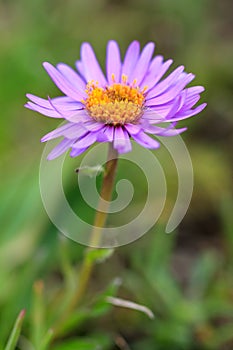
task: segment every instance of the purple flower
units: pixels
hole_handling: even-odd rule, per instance
[[[59,137],[64,137],[49,155],[47,159],[54,159],[71,148],[70,157],[76,157],[96,142],[112,142],[115,149],[120,153],[125,153],[131,151],[131,138],[144,147],[154,149],[159,148],[159,142],[148,135],[171,136],[179,134],[188,128],[175,129],[177,122],[200,113],[206,107],[205,103],[194,107],[200,98],[200,93],[205,89],[201,86],[186,87],[194,78],[194,74],[186,74],[182,65],[164,78],[164,75],[172,64],[172,60],[164,61],[163,57],[159,55],[152,58],[154,50],[154,43],[148,43],[140,54],[140,47],[138,41],[133,41],[129,46],[122,63],[118,44],[114,41],[109,41],[107,46],[106,65],[106,76],[103,72],[89,43],[83,43],[81,49],[81,59],[76,62],[76,70],[63,63],[58,64],[56,68],[46,61],[43,66],[57,87],[66,95],[47,100],[27,93],[29,101],[25,106],[44,115],[54,118],[61,118],[65,120],[65,124],[44,136],[41,141],[45,142]]]

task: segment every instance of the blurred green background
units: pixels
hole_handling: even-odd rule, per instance
[[[36,344],[38,335],[37,318],[35,309],[38,280],[44,280],[44,318],[42,328],[49,327],[54,307],[53,303],[68,278],[72,290],[73,277],[83,256],[84,247],[63,238],[49,220],[43,207],[39,191],[38,172],[41,154],[44,146],[40,142],[40,137],[58,125],[58,121],[46,118],[24,108],[25,93],[29,92],[44,97],[60,94],[42,68],[43,60],[53,63],[64,62],[73,66],[79,55],[80,44],[84,41],[91,42],[101,63],[104,64],[105,47],[108,39],[116,39],[120,44],[123,53],[130,42],[136,38],[143,44],[151,40],[157,43],[157,52],[175,60],[173,66],[184,64],[187,71],[196,73],[195,85],[205,85],[206,90],[202,99],[208,103],[207,109],[200,115],[185,122],[189,129],[184,138],[193,162],[195,181],[193,197],[189,210],[176,232],[166,236],[164,229],[176,196],[176,175],[175,168],[163,147],[157,151],[158,158],[165,167],[168,185],[168,196],[165,210],[159,222],[141,239],[127,246],[118,248],[113,256],[104,264],[97,266],[89,288],[88,295],[90,299],[111,287],[113,278],[120,277],[122,282],[117,292],[118,296],[146,305],[155,313],[155,319],[151,320],[136,311],[117,308],[98,307],[98,301],[73,327],[64,338],[60,338],[51,348],[56,350],[95,349],[171,350],[233,349],[233,215],[232,185],[233,107],[233,28],[232,24],[233,2],[229,0],[92,0],[49,0],[0,0],[0,96],[1,116],[0,139],[0,220],[1,224],[0,251],[0,350],[6,341],[18,312],[23,308],[28,309],[18,349],[32,350],[31,343]],[[68,159],[63,181],[67,196],[74,207],[80,199],[74,170],[80,161]],[[131,170],[131,178],[139,192],[131,209],[136,209],[144,199],[139,178]],[[121,163],[118,177],[124,177],[127,165]],[[92,212],[83,210],[83,215],[91,222]],[[67,275],[67,264],[72,272],[70,281]]]

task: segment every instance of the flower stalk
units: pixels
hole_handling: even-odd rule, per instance
[[[54,329],[54,336],[58,335],[63,325],[69,317],[72,312],[81,302],[87,288],[94,266],[94,260],[90,258],[90,254],[93,249],[100,249],[96,248],[101,242],[101,236],[102,230],[105,225],[107,218],[108,210],[112,196],[115,177],[117,168],[118,158],[118,153],[113,147],[112,143],[109,143],[108,155],[100,194],[100,197],[94,221],[93,228],[89,244],[90,246],[87,250],[81,267],[79,275],[79,279],[76,291],[67,308],[66,314],[62,316],[62,321],[57,324]]]

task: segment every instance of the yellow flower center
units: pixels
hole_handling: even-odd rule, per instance
[[[98,86],[98,82],[89,82],[86,89],[87,97],[84,102],[86,109],[91,117],[96,121],[114,125],[122,125],[126,123],[136,123],[142,115],[144,106],[145,97],[144,92],[145,94],[146,87],[141,91],[136,84],[136,79],[131,85],[127,85],[127,77],[123,75],[122,78],[122,83],[114,83],[114,75],[112,76],[113,84],[104,88]]]

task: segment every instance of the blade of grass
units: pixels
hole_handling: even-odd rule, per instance
[[[33,290],[33,299],[32,316],[32,320],[31,337],[34,345],[36,349],[40,349],[42,337],[44,333],[44,329],[45,325],[44,326],[45,316],[44,294],[44,284],[42,280],[39,280],[34,283]]]
[[[50,345],[51,341],[53,337],[54,333],[53,329],[50,328],[46,334],[45,335],[42,341],[41,346],[41,350],[47,350],[49,345]]]
[[[17,344],[21,331],[22,326],[26,311],[24,310],[22,310],[19,314],[15,322],[14,326],[7,343],[5,349],[6,350],[15,350],[15,348]]]

